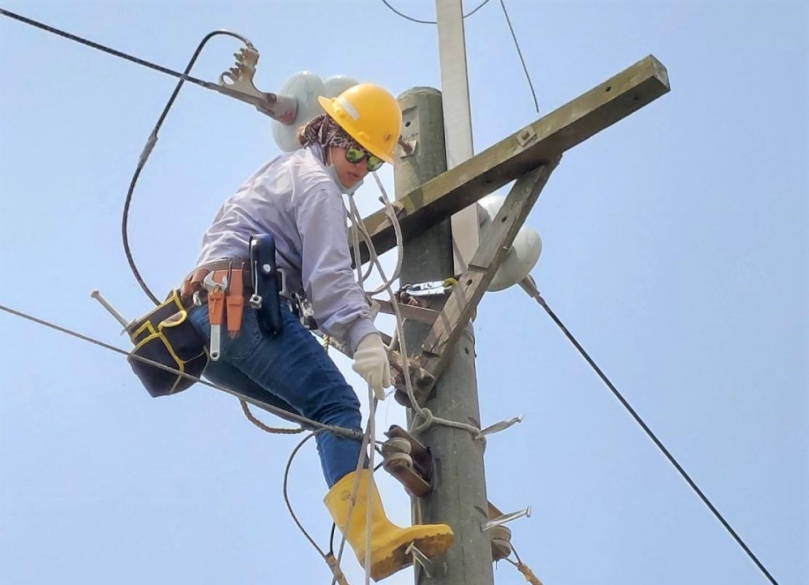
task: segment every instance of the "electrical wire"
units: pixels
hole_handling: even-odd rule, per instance
[[[532,80],[527,68],[519,43],[505,4],[504,0],[500,0],[500,4],[505,17],[515,45],[524,72],[530,88],[536,111],[540,112],[538,101]],[[398,10],[394,7],[386,0],[381,0],[388,8],[399,16],[414,23],[423,24],[436,25],[438,21],[432,20],[424,20],[414,18]],[[480,4],[467,14],[462,16],[465,19],[470,17],[487,4],[490,0],[485,0]]]
[[[504,0],[499,0],[504,14],[513,39],[530,89],[537,113],[539,110],[539,106],[535,90],[522,53],[518,40],[507,11]]]
[[[46,24],[0,8],[0,14],[23,23],[89,47],[180,79],[149,137],[139,159],[138,165],[130,183],[124,206],[121,229],[124,249],[127,260],[137,282],[149,299],[157,306],[161,303],[145,283],[135,263],[129,246],[128,229],[129,210],[133,193],[140,175],[158,139],[158,133],[182,86],[187,81],[208,89],[221,92],[221,88],[217,85],[188,75],[204,47],[211,38],[218,35],[224,35],[236,38],[252,49],[254,45],[244,36],[230,31],[219,30],[208,33],[201,41],[185,69],[182,73],[111,48]]]
[[[157,135],[184,82],[188,81],[205,88],[219,91],[217,85],[188,75],[205,44],[214,36],[221,34],[236,37],[252,48],[252,43],[240,35],[227,31],[214,31],[203,37],[183,74],[31,19],[0,8],[0,14],[18,21],[140,65],[180,79],[153,131],[141,156],[127,194],[122,221],[122,233],[126,255],[137,281],[155,305],[160,303],[142,279],[133,259],[128,243],[127,224],[131,199],[137,180],[157,140]],[[674,457],[656,436],[550,308],[541,296],[534,297],[573,344],[602,380],[720,522],[773,585],[778,584],[770,573]],[[167,370],[210,387],[232,394],[228,389],[162,365],[97,340],[5,306],[0,304],[1,310],[99,346]],[[317,433],[326,430],[343,435],[357,431],[322,424],[262,403],[261,407],[283,418],[319,428],[310,434],[296,447],[288,464],[287,470],[294,456],[304,443]],[[515,32],[503,0],[499,0],[527,79],[537,112],[539,107],[535,91]],[[382,0],[387,7],[401,17],[420,24],[438,24],[433,21],[415,19],[397,10],[386,0]],[[292,517],[316,549],[325,557],[325,553],[317,546],[300,524],[289,506]],[[485,0],[462,18],[468,18],[485,6],[490,0]],[[440,421],[430,416],[429,422],[438,422],[445,424],[453,421]],[[411,388],[407,388],[411,401],[416,404]],[[409,378],[409,369],[406,364],[404,377]],[[449,426],[468,427],[460,423],[455,423]],[[304,429],[291,429],[287,432],[300,432]],[[340,548],[341,557],[345,542],[344,538]],[[368,437],[366,432],[363,442],[367,441]],[[284,488],[286,497],[286,474]],[[397,321],[402,319],[397,314]]]
[[[283,489],[282,487],[283,496],[289,512],[293,520],[305,537],[324,559],[328,556],[319,546],[302,525],[294,511],[289,498],[288,489],[288,483],[291,466],[294,459],[301,448],[311,439],[316,436],[317,432],[312,432],[303,439],[298,444],[291,453],[286,465],[283,478]]]
[[[225,387],[210,382],[146,358],[136,355],[96,339],[50,322],[0,304],[0,310],[21,318],[57,331],[149,365],[174,374],[211,388],[242,398],[241,395]],[[361,433],[352,429],[331,425],[326,425],[272,405],[255,401],[255,405],[285,420],[299,423],[305,428],[331,432],[342,437],[356,440],[361,438]]]
[[[414,23],[423,24],[435,25],[438,23],[433,20],[422,20],[411,17],[395,8],[386,0],[381,0],[388,8],[399,16]],[[483,0],[478,6],[465,15],[463,15],[463,19],[470,17],[486,5],[491,0]]]
[[[186,79],[182,78],[177,84],[149,137],[140,157],[136,170],[131,180],[124,205],[121,228],[124,249],[127,260],[137,282],[145,293],[155,305],[160,305],[159,301],[146,284],[142,278],[130,250],[128,234],[128,225],[129,211],[133,194],[140,175],[158,139],[158,133],[177,97]],[[202,39],[192,56],[182,75],[187,76],[190,72],[204,47],[211,38],[218,35],[225,35],[237,38],[252,47],[250,41],[240,35],[225,30],[218,30],[209,33]]]
[[[704,503],[760,570],[773,585],[778,585],[773,577],[744,541],[736,532],[690,476],[649,427],[599,367],[559,318],[552,310],[537,289],[530,291],[523,285],[524,290],[540,305],[569,340],[638,424]]]
[[[0,15],[5,16],[18,21],[95,49],[171,76],[190,82],[205,88],[219,92],[220,88],[216,84],[209,82],[177,72],[171,69],[128,54],[78,36],[40,22],[0,8]],[[248,40],[235,33],[228,33],[248,43]]]

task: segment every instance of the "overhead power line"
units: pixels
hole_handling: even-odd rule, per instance
[[[540,111],[535,90],[529,73],[515,32],[510,19],[505,5],[504,0],[500,0],[500,3],[517,50],[532,96],[535,106],[536,112]]]
[[[528,71],[518,40],[505,5],[504,0],[499,0],[510,31],[524,72],[529,85],[536,111],[540,111],[536,94],[530,74]],[[386,0],[381,1],[392,11],[399,16],[409,21],[420,24],[436,25],[438,23],[433,20],[423,20],[412,17],[398,10],[394,7]],[[465,19],[473,15],[487,4],[490,0],[485,0],[463,17]]]
[[[412,17],[398,10],[394,7],[386,0],[381,1],[392,11],[399,16],[414,23],[423,24],[436,25],[438,21],[432,20],[423,20]],[[483,0],[478,6],[465,15],[462,18],[466,18],[470,17],[486,5],[491,0]]]
[[[219,92],[220,88],[214,83],[209,82],[178,72],[166,67],[162,66],[95,42],[40,22],[0,8],[0,14],[12,19],[67,39],[131,62],[206,88]],[[249,44],[249,41],[240,35],[231,32],[230,34]]]
[[[760,570],[773,585],[779,585],[749,547],[737,533],[676,459],[618,390],[549,306],[537,289],[531,283],[521,284],[525,292],[534,299],[545,311],[606,385],[658,448],[675,468],[728,532],[736,541]]]
[[[523,285],[527,293],[538,302],[567,337],[630,414],[720,522],[772,584],[779,585],[770,573],[679,463],[652,431],[550,308],[536,289],[531,290]],[[0,8],[0,15],[2,15],[101,51],[206,88],[218,91],[216,84],[204,81],[122,52]],[[123,355],[130,353],[108,344],[5,306],[0,305],[0,310],[75,337]],[[340,434],[355,431],[321,424],[287,412],[283,412],[269,405],[261,405],[267,410],[287,420],[293,420],[311,428],[326,430]],[[393,8],[386,0],[382,0],[386,6],[402,17],[418,23],[435,25],[435,21],[425,21],[412,18]],[[537,105],[536,96],[521,52],[517,43],[517,49]],[[516,45],[517,40],[503,0],[500,1]],[[196,382],[230,393],[227,389],[198,378],[194,378]],[[464,17],[469,17],[490,1],[484,0],[481,4]],[[157,367],[166,368],[160,364],[136,356],[132,356]],[[249,44],[246,39],[234,33],[232,35]],[[299,432],[299,429],[289,429],[293,432]],[[172,98],[176,97],[178,86]]]

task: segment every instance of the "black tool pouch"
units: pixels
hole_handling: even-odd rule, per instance
[[[251,304],[258,312],[258,321],[260,329],[264,332],[273,335],[281,334],[283,327],[283,323],[281,315],[280,300],[279,274],[276,262],[276,247],[275,240],[272,234],[252,235],[249,241],[249,258],[252,274],[255,299],[251,299]]]
[[[179,374],[181,373],[200,378],[209,358],[205,350],[205,342],[188,318],[188,311],[181,301],[179,291],[173,290],[165,301],[144,316],[132,323],[125,329],[135,346],[127,359],[133,370],[152,397],[159,397],[178,393],[190,387],[196,381]],[[135,358],[144,358],[177,371],[169,371]]]

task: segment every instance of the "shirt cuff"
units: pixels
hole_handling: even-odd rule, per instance
[[[378,332],[372,320],[368,318],[358,318],[351,326],[348,339],[352,354],[356,351],[357,346],[362,339],[369,334]]]

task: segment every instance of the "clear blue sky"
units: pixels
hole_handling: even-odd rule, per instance
[[[533,273],[546,299],[782,585],[809,583],[808,372],[807,54],[808,9],[800,2],[555,2],[507,1],[544,115],[651,53],[669,69],[672,92],[567,154],[527,222],[543,236],[544,253]],[[266,436],[244,418],[235,398],[200,386],[173,398],[151,399],[118,355],[1,313],[3,390],[0,394],[0,582],[16,585],[47,584],[328,583],[329,572],[290,520],[281,497],[282,470],[297,438]],[[489,497],[502,510],[533,506],[533,516],[512,523],[517,550],[545,584],[757,585],[767,582],[539,308],[518,289],[486,296],[476,321],[478,380],[484,426],[522,413],[524,423],[490,439],[486,455]],[[175,83],[174,79],[0,17],[0,262],[6,282],[0,302],[128,349],[116,323],[88,295],[96,287],[131,318],[150,306],[126,265],[120,238],[120,216],[126,189],[144,144]],[[7,0],[3,7],[175,69],[182,69],[202,36],[219,27],[243,33],[261,50],[257,85],[276,91],[293,73],[306,69],[325,77],[341,74],[386,85],[396,95],[414,86],[440,86],[436,28],[404,21],[376,0],[316,2],[27,2]],[[249,106],[191,85],[181,93],[136,191],[131,216],[131,245],[142,274],[159,295],[176,285],[195,258],[201,235],[219,205],[265,160],[277,154],[268,120]],[[478,152],[538,117],[498,1],[493,1],[466,22],[475,147]],[[296,459],[291,478],[294,508],[323,546],[331,526],[321,500],[326,490],[312,444]],[[210,43],[193,74],[211,81],[230,66],[238,41],[222,39]],[[392,480],[379,476],[391,517],[409,522],[409,500]],[[431,0],[396,0],[392,3],[418,18],[434,18]],[[402,408],[389,400],[379,411],[378,427],[403,422]],[[524,582],[512,567],[502,562],[494,575],[500,585]],[[376,208],[376,188],[371,180],[362,190],[366,212]],[[351,583],[363,582],[353,559],[345,565]],[[345,359],[337,358],[344,373],[365,394]],[[387,582],[412,583],[410,571]],[[392,191],[392,172],[381,173]]]

